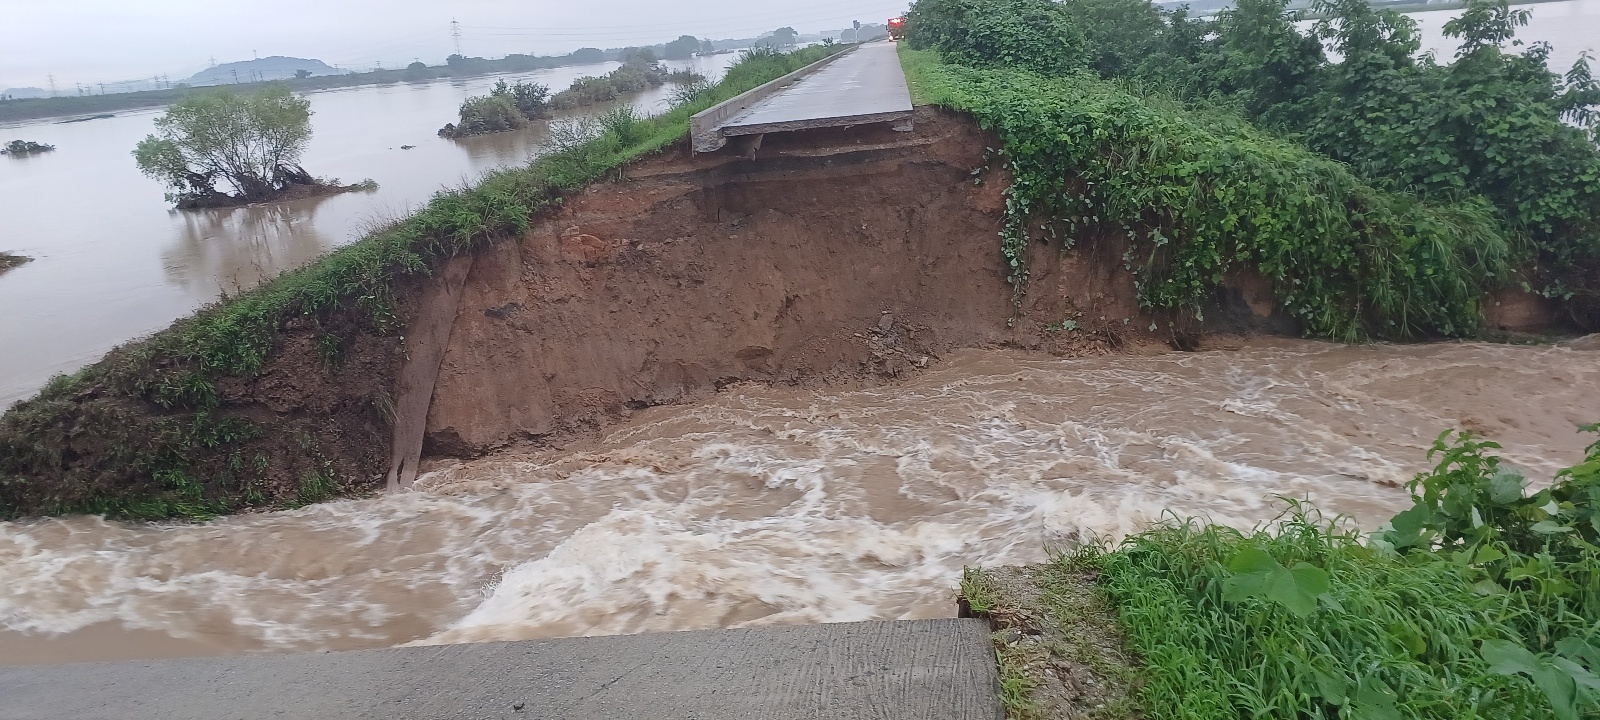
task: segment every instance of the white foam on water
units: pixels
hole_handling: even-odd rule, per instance
[[[1408,503],[1402,483],[1426,465],[1425,450],[1437,432],[1470,418],[1503,442],[1511,461],[1546,475],[1578,458],[1584,439],[1555,432],[1586,413],[1600,416],[1600,354],[1564,349],[1460,344],[1356,348],[1297,342],[1236,352],[1065,360],[997,351],[960,351],[939,368],[890,387],[830,393],[744,386],[697,407],[652,409],[604,438],[593,451],[556,457],[497,456],[446,465],[420,478],[417,492],[216,520],[202,525],[144,526],[75,518],[0,524],[0,624],[15,631],[61,633],[107,622],[249,650],[293,650],[643,632],[743,625],[941,616],[954,613],[953,590],[964,565],[1039,562],[1050,548],[1090,539],[1118,539],[1168,517],[1196,517],[1245,529],[1270,520],[1286,508],[1280,497],[1306,498],[1371,528]]]

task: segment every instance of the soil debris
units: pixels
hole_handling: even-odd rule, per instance
[[[1113,608],[1097,581],[1097,572],[1075,556],[1063,556],[1043,565],[986,569],[966,569],[958,599],[962,616],[988,618],[995,631],[993,636],[1001,682],[1001,693],[1008,720],[1124,720],[1143,717],[1137,705],[1138,674]]]

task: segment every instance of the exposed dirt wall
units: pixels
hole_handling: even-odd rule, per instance
[[[924,108],[911,134],[875,129],[817,131],[770,137],[754,159],[675,153],[629,168],[626,179],[595,186],[520,239],[478,256],[461,302],[428,419],[429,452],[467,455],[521,440],[601,425],[643,406],[690,401],[729,382],[747,380],[801,383],[891,377],[931,363],[952,347],[1008,345],[1062,352],[1104,350],[1137,335],[1132,281],[1121,270],[1121,247],[1087,241],[1069,255],[1040,244],[1034,254],[1034,280],[1023,307],[1015,309],[998,248],[1004,178],[990,174],[978,185],[972,175],[993,143],[963,118]],[[1079,330],[1047,329],[1071,319]]]

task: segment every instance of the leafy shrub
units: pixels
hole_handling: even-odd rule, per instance
[[[510,97],[491,95],[471,98],[464,102],[460,109],[460,123],[456,125],[448,125],[439,133],[445,137],[460,137],[509,131],[523,128],[529,120],[518,110],[514,101]]]
[[[1315,9],[1322,17],[1309,33],[1297,27],[1283,0],[1243,0],[1209,20],[1190,19],[1186,11],[1163,11],[1139,0],[918,0],[912,8],[911,44],[938,50],[950,61],[968,65],[1022,67],[1056,76],[1085,67],[1105,78],[1131,82],[1198,105],[1223,108],[1349,166],[1357,177],[1375,188],[1408,195],[1437,206],[1477,206],[1479,197],[1488,201],[1537,290],[1566,299],[1575,319],[1600,328],[1600,150],[1595,144],[1600,90],[1583,58],[1564,76],[1549,71],[1547,45],[1535,43],[1519,54],[1501,48],[1526,21],[1527,11],[1509,9],[1504,0],[1470,0],[1467,10],[1445,30],[1462,43],[1453,62],[1445,64],[1420,54],[1415,21],[1396,12],[1375,9],[1365,0],[1322,0]]]
[[[499,80],[487,96],[472,97],[464,101],[459,111],[459,124],[448,124],[438,132],[441,137],[462,137],[510,131],[525,127],[530,120],[544,117],[548,110],[549,88],[541,84],[518,82],[510,86],[503,80]]]
[[[908,24],[916,30],[911,36],[913,48],[938,48],[954,61],[969,64],[1021,67],[1044,73],[1065,73],[1084,67],[1084,41],[1082,33],[1068,16],[1068,6],[1050,0],[919,0],[908,15]]]
[[[1225,113],[1200,113],[1135,96],[1089,76],[1048,77],[1021,70],[976,69],[940,64],[930,55],[911,51],[907,57],[913,82],[927,99],[969,112],[1004,141],[1002,155],[1011,174],[1002,244],[1017,289],[1027,286],[1026,249],[1036,222],[1046,221],[1048,234],[1070,244],[1077,235],[1122,235],[1134,244],[1127,261],[1137,277],[1141,301],[1151,309],[1175,308],[1198,314],[1229,269],[1253,265],[1273,283],[1282,307],[1314,334],[1347,339],[1422,333],[1469,334],[1477,328],[1479,296],[1507,273],[1510,239],[1485,202],[1434,204],[1372,187],[1341,164],[1261,132]]]

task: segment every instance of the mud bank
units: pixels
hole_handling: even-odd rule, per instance
[[[1015,308],[995,240],[1001,222],[1003,177],[972,181],[990,141],[958,116],[923,109],[912,135],[877,129],[800,133],[770,139],[754,160],[678,152],[628,168],[625,180],[594,186],[514,242],[501,244],[475,258],[444,357],[427,424],[429,453],[467,456],[522,440],[548,440],[602,426],[643,407],[692,401],[733,382],[848,383],[897,377],[932,364],[953,348],[1009,346],[1068,354],[1109,350],[1144,336],[1131,281],[1120,269],[1120,247],[1089,241],[1067,254],[1041,244],[1033,292]]]

